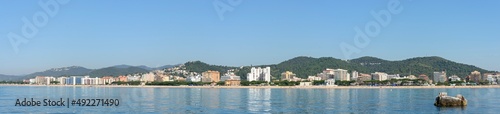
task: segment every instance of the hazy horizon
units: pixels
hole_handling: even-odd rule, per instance
[[[500,24],[500,1],[494,0],[474,1],[434,0],[379,0],[375,1],[357,0],[342,1],[320,0],[312,2],[303,0],[244,0],[231,2],[215,0],[196,0],[106,1],[94,0],[61,2],[33,1],[0,1],[0,70],[0,74],[11,75],[27,74],[59,67],[78,66],[93,69],[125,64],[135,66],[144,65],[151,67],[179,64],[197,60],[216,65],[239,66],[274,64],[299,56],[322,57],[332,57],[345,60],[368,56],[394,61],[416,57],[437,56],[453,61],[476,66],[487,70],[500,71],[500,53],[494,53],[499,50]],[[22,31],[30,27],[37,31]],[[352,53],[344,52],[346,48],[350,49]],[[47,4],[52,5],[47,11]]]

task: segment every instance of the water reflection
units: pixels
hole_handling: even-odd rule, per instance
[[[265,89],[261,89],[251,88],[249,89],[248,90],[248,110],[251,112],[267,112],[271,110],[271,103],[270,98],[271,100],[271,89],[267,88]]]
[[[201,101],[203,101],[202,105],[208,108],[219,108],[220,94],[220,89],[216,89],[210,88],[212,89],[202,89]]]
[[[500,92],[498,88],[475,89],[362,89],[261,89],[251,88],[247,89],[187,88],[124,88],[102,87],[42,87],[37,86],[33,87],[0,87],[0,113],[27,113],[31,112],[48,113],[147,113],[155,112],[162,113],[273,113],[496,113],[500,106]],[[53,99],[61,97],[74,99],[101,98],[107,98],[120,99],[120,106],[116,107],[16,107],[12,106],[16,98],[26,98],[38,99],[49,98]],[[468,100],[470,104],[466,107],[433,107],[434,99],[439,92],[446,92],[450,95],[463,94]]]

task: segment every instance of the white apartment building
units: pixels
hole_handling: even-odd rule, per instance
[[[127,76],[127,80],[130,81],[140,81],[140,78],[142,77],[135,75],[133,76]]]
[[[270,82],[271,80],[271,71],[270,67],[263,68],[257,67],[259,68],[252,67],[251,70],[251,72],[247,74],[247,80],[250,81],[265,81]]]
[[[500,79],[500,75],[495,73],[496,74],[490,74],[486,75],[486,80],[491,84],[498,84],[498,79]]]
[[[61,85],[65,85],[66,83],[66,81],[67,77],[60,77],[56,79],[59,83]]]
[[[383,72],[376,72],[371,74],[372,76],[372,80],[377,80],[381,81],[388,80],[388,74]]]
[[[307,80],[312,81],[310,82],[314,81],[318,81],[321,80],[321,77],[315,76],[308,76]]]
[[[325,85],[328,86],[336,86],[335,83],[335,79],[327,79],[329,80],[325,80]]]
[[[358,76],[359,78],[359,73],[356,71],[352,71],[351,75],[352,73],[351,78],[351,80],[357,80]]]
[[[46,83],[46,85],[50,85],[52,81],[56,81],[56,78],[52,77],[45,77]]]
[[[389,75],[388,73],[387,78],[390,79],[402,79],[399,74],[393,74]]]
[[[337,69],[333,70],[334,74],[334,78],[335,80],[346,81],[350,81],[350,75],[347,70],[341,69]]]
[[[144,74],[143,73],[142,77],[141,81],[147,82],[151,82],[155,81],[155,74],[152,72],[148,72],[150,73]]]
[[[452,81],[461,81],[460,77],[456,76],[458,75],[454,75],[448,78]]]
[[[433,75],[434,73],[433,78],[435,80],[432,80],[436,83],[441,82],[446,82],[447,76],[446,77],[446,72],[444,71],[440,72],[434,72]]]

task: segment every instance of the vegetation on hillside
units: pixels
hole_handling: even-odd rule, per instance
[[[287,71],[292,71],[300,78],[307,78],[307,76],[313,76],[321,72],[327,68],[340,69],[345,69],[351,72],[354,70],[362,73],[385,72],[389,74],[399,74],[404,76],[412,74],[417,76],[421,74],[425,74],[432,78],[433,72],[440,71],[446,71],[448,76],[457,75],[462,78],[470,74],[471,72],[476,70],[483,73],[494,72],[482,69],[475,66],[458,63],[439,57],[420,57],[397,61],[390,61],[372,57],[363,57],[347,61],[329,57],[316,58],[310,57],[305,57],[301,56],[273,65],[248,66],[240,68],[234,67],[211,65],[198,61],[186,63],[186,69],[190,71],[201,72],[208,70],[216,70],[222,73],[230,69],[237,69],[236,75],[241,76],[242,81],[246,79],[246,75],[250,72],[250,67],[271,67],[271,74],[273,79],[281,79],[281,73]]]
[[[90,77],[95,77],[112,76],[117,76],[131,74],[142,73],[146,73],[150,71],[140,68],[136,67],[120,68],[112,67],[108,67],[106,68],[98,69],[91,72],[90,73]]]
[[[222,74],[220,75],[222,75],[228,71],[226,70],[235,69],[238,67],[218,66],[220,65],[210,65],[206,63],[199,61],[194,61],[192,62],[188,62],[184,64],[187,71],[194,72],[201,73],[209,70],[218,71]]]
[[[451,61],[440,57],[416,57],[418,58],[413,58],[400,61],[388,61],[380,64],[366,65],[368,64],[363,65],[371,71],[369,72],[377,72],[375,71],[390,73],[388,74],[393,74],[410,75],[410,73],[417,76],[421,74],[425,74],[429,76],[433,76],[433,72],[440,71],[446,71],[448,76],[455,75],[459,76],[462,78],[470,74],[470,72],[477,70],[482,73],[493,72],[495,71],[490,71],[482,69],[472,65],[468,65]],[[351,63],[359,64],[364,63],[376,63],[376,61],[372,61],[355,59],[356,60],[351,60]]]

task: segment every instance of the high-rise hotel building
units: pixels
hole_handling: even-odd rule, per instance
[[[271,71],[270,67],[263,68],[257,67],[259,68],[252,67],[251,70],[251,72],[247,74],[247,80],[250,81],[265,81],[270,82],[271,80]]]

